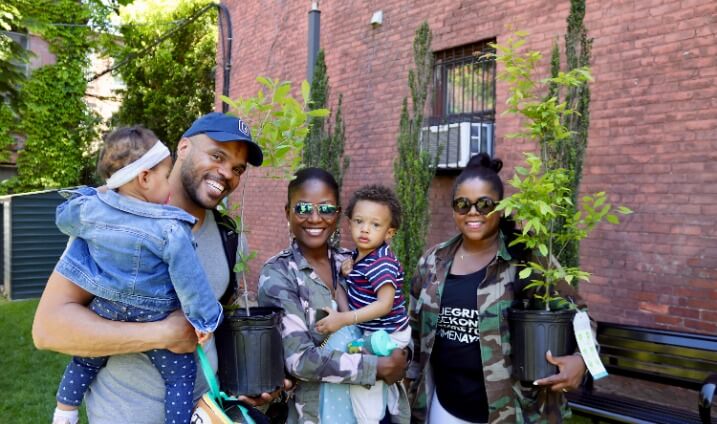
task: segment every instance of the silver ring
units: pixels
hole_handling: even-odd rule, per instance
[[[564,389],[563,387],[562,392],[567,393],[568,391],[565,387]]]

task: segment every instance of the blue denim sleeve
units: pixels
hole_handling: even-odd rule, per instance
[[[60,192],[62,196],[68,199],[56,208],[56,225],[61,232],[69,236],[79,237],[82,229],[81,222],[81,213],[82,207],[89,198],[97,194],[96,190],[90,187],[84,187],[74,190],[64,190]]]
[[[210,332],[215,331],[223,317],[222,307],[215,297],[195,250],[190,227],[178,221],[168,226],[165,232],[167,242],[164,253],[164,260],[168,265],[169,274],[185,315],[191,324],[199,331]]]

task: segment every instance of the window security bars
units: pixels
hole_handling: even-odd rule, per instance
[[[488,46],[488,40],[436,53],[434,66],[431,110],[424,122],[421,139],[422,147],[433,155],[438,155],[438,169],[461,169],[466,165],[471,156],[481,152],[494,154],[494,142],[496,70],[495,59],[481,57],[486,53],[494,51]]]

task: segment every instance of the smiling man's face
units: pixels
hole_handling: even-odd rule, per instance
[[[204,134],[199,134],[187,139],[183,139],[178,147],[178,158],[181,182],[188,200],[205,209],[212,209],[239,185],[240,177],[247,168],[248,146],[242,141],[216,142]]]

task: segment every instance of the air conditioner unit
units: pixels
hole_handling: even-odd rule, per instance
[[[484,152],[493,155],[493,139],[494,123],[461,122],[449,124],[435,125],[422,128],[421,137],[421,147],[433,157],[438,156],[437,167],[441,169],[452,169],[464,168],[471,157],[479,153]]]

